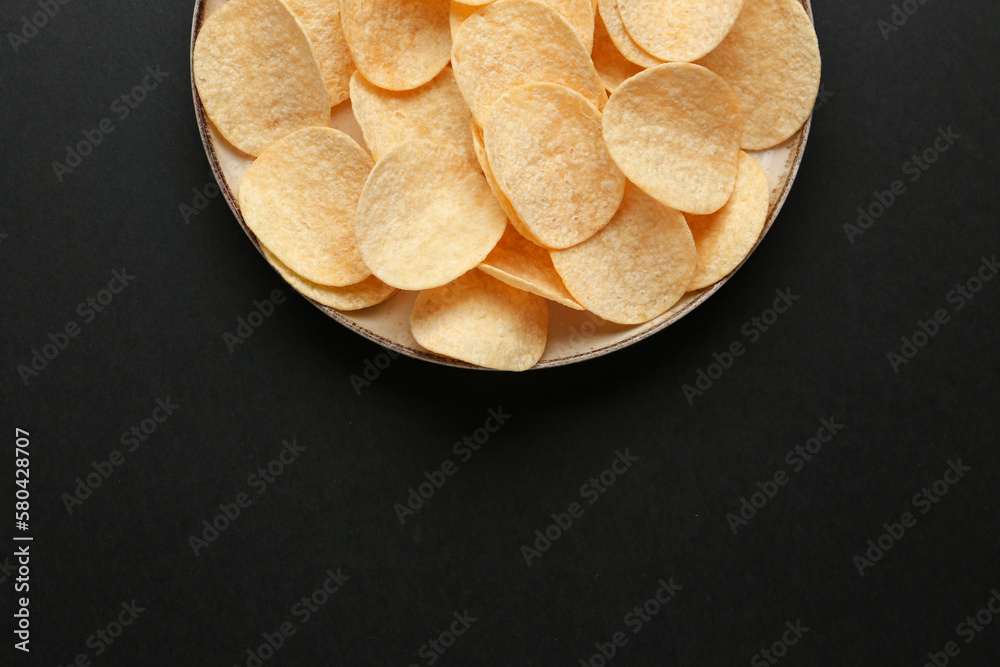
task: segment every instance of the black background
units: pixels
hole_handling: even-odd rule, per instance
[[[952,640],[962,651],[950,664],[965,667],[999,664],[1000,618],[966,644],[955,626],[981,609],[1000,583],[996,339],[1000,281],[991,281],[960,311],[946,297],[997,253],[997,80],[999,5],[989,0],[906,2],[918,10],[885,38],[877,23],[893,14],[892,2],[819,1],[814,9],[824,60],[824,93],[798,179],[773,230],[734,280],[682,322],[629,349],[572,367],[514,375],[455,370],[399,357],[359,394],[351,383],[382,350],[330,320],[289,289],[251,246],[220,197],[186,223],[179,209],[212,179],[193,115],[188,61],[192,3],[75,2],[67,3],[27,44],[0,43],[2,358],[4,555],[12,561],[14,428],[31,432],[31,655],[13,650],[14,573],[2,577],[3,664],[65,665],[83,653],[96,665],[245,665],[248,651],[288,620],[297,628],[267,665],[428,665],[418,651],[465,609],[477,620],[437,665],[580,665],[618,630],[629,636],[611,665],[747,665],[797,620],[809,629],[780,662],[791,665],[921,665]],[[726,516],[785,464],[785,453],[814,436],[825,417],[845,427],[735,535]],[[212,544],[195,555],[189,542],[293,437],[305,450]],[[17,370],[39,349],[123,268],[137,278],[26,386]],[[121,445],[120,437],[167,398],[181,406],[81,505],[68,514],[62,497]],[[682,393],[741,333],[786,287],[800,299],[691,405]],[[276,288],[290,296],[250,339],[230,353],[222,336]],[[403,526],[392,509],[448,458],[459,471]],[[853,559],[908,509],[918,523],[861,577]],[[574,501],[586,512],[528,568],[520,550]],[[51,164],[106,117],[116,128],[73,172],[57,179]],[[894,370],[886,357],[941,307],[951,318],[911,361]],[[471,460],[462,463],[450,449],[500,407],[512,417]],[[623,618],[670,577],[684,588],[636,635]],[[844,227],[898,178],[907,190],[864,234],[850,241]],[[580,487],[610,465],[619,449],[639,458],[593,506],[581,498]],[[339,567],[350,580],[304,625],[290,611]],[[972,469],[924,516],[910,502],[957,460]],[[111,106],[157,65],[170,75],[123,121]],[[86,644],[132,600],[145,610],[101,656]],[[914,183],[902,166],[949,128],[961,137]],[[0,12],[5,37],[39,8],[33,0],[7,0]]]

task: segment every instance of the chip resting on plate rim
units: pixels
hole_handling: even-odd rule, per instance
[[[364,185],[373,165],[370,156],[348,135],[328,127],[312,127],[298,131],[271,145],[247,170],[239,190],[239,205],[247,225],[265,246],[284,264],[307,280],[324,285],[337,286],[353,285],[372,275],[364,263],[354,241],[355,210]]]
[[[260,246],[265,258],[294,289],[303,295],[325,306],[343,311],[351,311],[363,309],[382,303],[399,291],[387,285],[374,276],[370,276],[357,284],[339,287],[322,285],[306,280],[291,270],[278,259],[266,247]]]
[[[555,269],[548,251],[521,236],[513,226],[508,226],[501,240],[490,254],[478,267],[483,272],[514,287],[527,291],[576,310],[584,309],[569,293]]]

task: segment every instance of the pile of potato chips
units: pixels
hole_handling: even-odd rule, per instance
[[[744,151],[768,149],[794,136],[809,117],[819,88],[820,57],[813,25],[799,0],[465,0],[230,0],[206,19],[194,48],[194,79],[207,115],[222,137],[255,159],[239,188],[240,211],[277,271],[299,292],[334,309],[355,310],[381,303],[400,290],[419,291],[409,322],[415,340],[432,352],[488,368],[523,371],[535,365],[545,351],[550,301],[624,325],[648,322],[669,310],[686,292],[712,285],[735,269],[755,245],[766,221],[770,192],[764,170]],[[348,99],[367,146],[330,127],[331,108]]]

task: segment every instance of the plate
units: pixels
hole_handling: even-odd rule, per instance
[[[737,272],[738,268],[714,285],[687,294],[669,311],[649,322],[639,325],[626,326],[610,323],[588,312],[578,311],[550,302],[548,346],[535,369],[562,366],[602,356],[636,343],[668,327],[687,315],[715,293]],[[415,341],[409,330],[409,316],[416,296],[416,292],[400,292],[385,303],[361,311],[341,312],[304,297],[324,313],[349,329],[385,347],[410,357],[449,366],[486,370],[467,363],[439,356],[426,350]],[[260,242],[246,224],[237,202],[241,181],[253,158],[236,149],[223,138],[209,121],[194,84],[192,73],[192,87],[196,117],[205,151],[221,192],[241,227],[259,252]],[[748,152],[765,169],[770,187],[769,213],[762,232],[748,258],[759,245],[778,216],[793,183],[802,159],[812,120],[811,115],[801,130],[782,144],[768,150]],[[330,126],[347,133],[362,146],[366,146],[348,101],[332,109]],[[206,17],[223,5],[226,0],[197,0],[194,12],[191,45],[192,59],[196,39]],[[801,0],[808,14],[812,20],[810,0]]]

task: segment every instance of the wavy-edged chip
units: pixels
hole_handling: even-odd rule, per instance
[[[547,342],[548,306],[545,299],[510,286],[477,270],[472,270],[444,286],[421,292],[417,297],[410,319],[411,331],[416,341],[432,352],[495,370],[522,371],[533,367],[542,356]]]
[[[449,62],[452,47],[449,0],[341,0],[341,13],[345,37],[357,67],[369,81],[380,87],[392,90],[408,90],[422,85],[433,79]]]
[[[474,121],[470,123],[475,154],[491,190],[506,214],[511,225],[525,238],[537,244],[539,243],[524,226],[510,202],[497,183],[488,159],[483,141],[481,129]]]
[[[483,272],[516,288],[527,291],[576,310],[585,310],[568,291],[553,266],[549,252],[521,236],[513,226],[508,226],[501,240],[490,254],[478,267]]]
[[[452,54],[452,64],[458,84],[477,122],[482,125],[492,104],[509,89],[531,82],[550,82],[563,85],[581,94],[600,109],[605,104],[605,91],[590,56],[571,25],[556,10],[538,0],[497,0],[475,11],[459,28]]]
[[[610,38],[621,54],[629,61],[644,68],[653,67],[664,63],[660,59],[644,51],[630,36],[626,30],[621,18],[618,7],[617,0],[598,0],[598,11],[604,23]]]
[[[626,178],[610,155],[603,139],[600,113],[594,105],[577,92],[554,83],[531,83],[509,90],[493,104],[486,117],[483,134],[488,160],[497,183],[534,239],[547,248],[566,248],[586,240],[607,224],[621,203]]]
[[[611,222],[602,231],[578,246],[551,252],[553,264],[570,293],[589,310],[604,319],[621,324],[637,324],[651,320],[665,312],[683,296],[696,268],[696,248],[690,231],[682,213],[664,206],[635,187],[628,186],[621,207]]]
[[[209,118],[222,135],[236,148],[252,156],[257,156],[271,143],[301,128],[329,124],[330,103],[326,84],[308,38],[299,23],[280,0],[231,0],[207,18],[198,36],[193,53],[193,72],[197,90]]]
[[[611,93],[627,79],[640,72],[643,68],[625,58],[614,43],[601,16],[597,13],[594,38],[593,59],[597,71],[607,91]]]
[[[739,159],[739,168],[734,192],[727,204],[713,214],[702,216],[688,214],[686,218],[695,241],[698,255],[698,265],[688,289],[693,290],[711,285],[727,275],[743,261],[753,248],[759,238],[767,219],[770,189],[765,171],[754,159],[741,151]]]
[[[468,129],[472,116],[456,84],[451,68],[447,67],[430,82],[411,91],[390,91],[373,85],[358,71],[352,77],[350,86],[353,111],[362,130],[364,138],[376,161],[395,146],[410,140],[421,139],[455,146],[472,157],[473,148]]]
[[[450,147],[420,140],[400,144],[388,152],[376,165],[365,185],[358,204],[355,231],[357,246],[367,266],[384,282],[400,289],[419,290],[442,286],[470,270],[484,260],[500,239],[506,226],[507,218],[492,193],[483,175],[469,158]]]
[[[715,212],[727,202],[735,186],[740,140],[740,110],[735,94],[722,78],[701,66],[685,63],[669,63],[645,70],[626,81],[612,94],[603,114],[603,132],[610,153],[629,180],[665,205],[688,213],[705,214]]]
[[[369,156],[350,136],[331,128],[311,127],[291,134],[268,147],[247,170],[240,188],[239,205],[246,223],[259,239],[284,264],[307,280],[324,285],[337,286],[353,285],[372,275],[364,263],[354,241],[355,212],[362,189],[374,163]]]
[[[356,68],[344,36],[340,12],[340,0],[284,0],[291,11],[301,22],[310,40],[314,55],[319,65],[326,83],[331,106],[335,106],[348,98],[350,77]]]
[[[346,311],[360,310],[382,303],[399,291],[387,285],[374,276],[370,276],[357,284],[339,287],[321,285],[307,280],[290,269],[269,251],[265,246],[260,247],[266,259],[295,290],[307,297],[321,304],[337,310]]]
[[[821,73],[821,59],[815,29],[799,0],[746,0],[744,7],[732,30],[719,46],[698,62],[721,76],[731,85],[739,100],[742,113],[742,148],[749,150],[761,150],[777,145],[795,134],[810,116],[819,90]]]
[[[690,62],[702,57],[719,45],[730,31],[737,19],[744,0],[631,0],[617,0],[618,8],[625,28],[633,40],[644,50],[663,61],[680,62]]]

